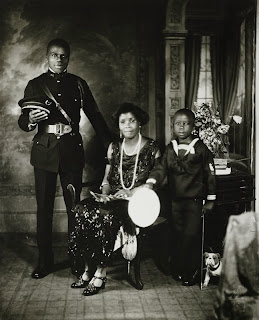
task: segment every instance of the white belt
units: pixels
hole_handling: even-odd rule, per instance
[[[66,125],[62,123],[55,123],[57,124],[50,125],[46,125],[44,128],[44,132],[48,133],[52,133],[56,135],[57,136],[61,136],[65,134],[70,133],[72,131],[72,127],[70,125]]]

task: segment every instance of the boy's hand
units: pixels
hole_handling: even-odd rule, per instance
[[[154,184],[152,183],[146,183],[141,186],[142,187],[143,187],[153,190],[154,186]]]
[[[203,205],[202,212],[203,214],[210,213],[214,207],[214,201],[212,200],[207,200],[205,204]]]

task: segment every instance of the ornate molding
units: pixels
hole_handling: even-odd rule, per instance
[[[179,45],[171,45],[170,48],[170,90],[179,90],[180,88],[180,62],[181,64],[180,57],[180,49]]]
[[[181,22],[182,6],[182,2],[184,1],[179,0],[175,0],[170,4],[172,4],[171,9],[169,13],[169,19],[170,23],[175,24],[180,24]]]
[[[169,0],[168,3],[167,7],[166,20],[166,30],[163,32],[167,33],[172,31],[177,32],[186,32],[185,25],[185,9],[187,4],[189,0]]]
[[[171,115],[170,118],[169,122],[170,124],[170,141],[172,139],[173,133],[173,115]]]
[[[171,110],[169,111],[174,112],[177,110],[181,108],[181,97],[175,97],[170,99],[171,101]]]

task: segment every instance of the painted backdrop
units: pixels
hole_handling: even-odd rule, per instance
[[[116,133],[111,125],[110,116],[118,104],[125,101],[133,101],[145,109],[151,108],[148,104],[148,91],[150,86],[148,62],[156,56],[161,29],[161,20],[163,16],[163,1],[123,1],[113,0],[109,1],[93,0],[56,1],[15,0],[2,2],[0,6],[0,124],[1,143],[0,148],[0,232],[11,231],[24,232],[35,231],[35,208],[33,168],[29,163],[30,151],[33,137],[36,132],[26,133],[19,129],[17,122],[20,112],[20,108],[17,103],[23,96],[24,89],[28,81],[46,70],[45,56],[47,43],[52,39],[58,37],[66,39],[71,44],[71,56],[68,71],[78,75],[87,81],[91,89],[100,109],[112,131]],[[83,180],[87,181],[100,178],[100,173],[103,167],[103,154],[91,125],[86,117],[82,115],[81,128],[86,154],[86,163]],[[66,217],[64,217],[64,206],[59,187],[56,200],[55,231],[62,231],[66,230]]]

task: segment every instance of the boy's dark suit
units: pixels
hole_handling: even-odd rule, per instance
[[[194,139],[186,148],[175,140],[168,144],[160,164],[155,167],[148,177],[155,180],[159,186],[167,176],[171,201],[172,233],[173,242],[172,249],[172,254],[177,274],[181,274],[183,279],[189,279],[199,267],[200,257],[199,243],[201,231],[201,219],[203,207],[203,201],[215,200],[215,175],[211,174],[214,169],[212,154],[202,141],[198,139]],[[193,143],[192,147],[189,146]]]

